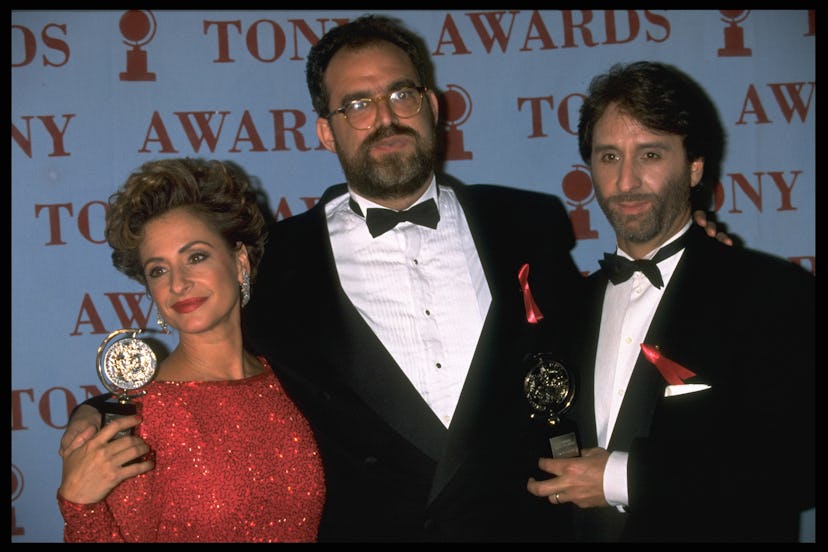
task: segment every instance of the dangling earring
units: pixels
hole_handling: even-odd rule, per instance
[[[166,334],[169,333],[168,326],[166,321],[163,317],[156,303],[156,311],[157,323],[161,328],[162,332]]]
[[[163,333],[167,334],[169,333],[168,326],[166,321],[161,314],[160,310],[156,302],[156,320],[157,324],[161,327]],[[150,300],[154,301],[154,300],[150,292],[147,289],[146,294],[150,299]]]
[[[242,298],[241,305],[242,307],[246,306],[249,302],[250,298],[250,279],[249,275],[247,271],[243,271],[243,280],[241,284],[241,292]]]

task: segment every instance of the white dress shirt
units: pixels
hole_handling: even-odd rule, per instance
[[[676,254],[658,263],[665,286],[659,289],[653,286],[645,275],[638,271],[628,280],[617,285],[609,283],[606,289],[601,320],[595,368],[595,409],[598,447],[607,448],[632,373],[650,324],[663,294],[683,253],[683,249]],[[604,473],[604,494],[609,504],[621,507],[628,505],[627,472],[627,451],[612,451]],[[663,244],[643,258],[649,259],[656,255],[658,249],[670,243],[686,232],[691,224],[689,220],[682,229]],[[627,253],[619,249],[616,254],[632,259]]]
[[[370,235],[364,219],[349,207],[350,196],[358,203],[363,213],[370,207],[382,207],[350,191],[326,204],[327,223],[341,285],[355,307],[395,360],[411,383],[445,426],[450,425],[491,301],[491,294],[463,211],[452,189],[442,186],[438,195],[436,183],[434,179],[416,204],[434,197],[441,215],[437,228],[433,229],[406,222],[375,238]]]

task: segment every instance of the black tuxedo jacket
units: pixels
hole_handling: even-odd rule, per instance
[[[570,540],[571,524],[563,513],[525,490],[527,482],[546,443],[529,420],[530,410],[522,389],[525,370],[520,362],[527,351],[564,347],[571,308],[584,281],[569,255],[575,241],[569,219],[559,199],[545,194],[490,185],[466,186],[442,174],[437,184],[452,186],[465,212],[492,294],[492,303],[450,429],[442,425],[353,306],[339,283],[324,213],[324,203],[346,191],[344,183],[328,189],[314,208],[274,224],[245,316],[244,327],[251,349],[268,356],[287,390],[313,425],[326,469],[327,501],[319,536],[322,541],[495,541]],[[545,318],[539,325],[528,324],[517,274],[524,263],[530,263],[530,285]],[[559,326],[559,333],[545,329],[544,343],[538,344],[540,326]]]
[[[815,277],[791,262],[746,249],[726,246],[708,237],[694,224],[684,253],[664,293],[646,337],[647,344],[659,346],[662,354],[697,374],[685,382],[710,384],[712,389],[664,398],[666,382],[655,367],[641,353],[636,362],[608,448],[629,452],[628,475],[629,513],[619,514],[615,508],[578,510],[579,539],[588,540],[725,541],[797,541],[800,511],[815,506],[815,414]],[[586,331],[582,400],[576,407],[585,446],[596,446],[593,373],[599,325],[590,324]],[[600,270],[589,277],[591,301],[588,319],[599,320],[607,278]]]

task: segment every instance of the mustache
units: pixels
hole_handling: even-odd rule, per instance
[[[620,193],[606,199],[610,203],[614,203],[631,202],[644,201],[651,200],[654,195],[647,193]]]
[[[366,138],[363,143],[364,146],[370,146],[384,139],[398,135],[406,135],[418,138],[417,134],[412,128],[401,126],[395,123],[391,124],[377,129]]]

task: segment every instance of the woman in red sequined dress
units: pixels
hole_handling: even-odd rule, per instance
[[[263,251],[267,233],[255,191],[239,168],[221,162],[178,158],[145,163],[110,200],[105,232],[116,268],[144,286],[155,302],[159,319],[178,331],[179,341],[174,350],[160,362],[156,379],[145,387],[146,394],[132,401],[139,405],[139,415],[115,419],[82,446],[65,454],[58,503],[65,522],[64,539],[68,542],[197,542],[315,542],[325,497],[325,483],[321,459],[310,426],[283,389],[267,360],[243,349],[240,311],[250,297],[250,286]],[[134,428],[133,435],[111,440],[120,430]]]

